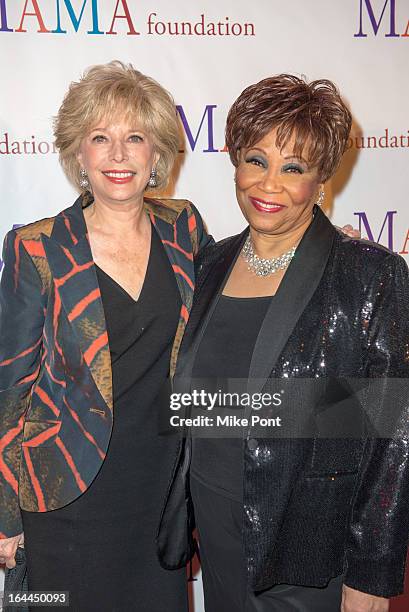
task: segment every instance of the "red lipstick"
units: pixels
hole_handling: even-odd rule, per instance
[[[265,201],[259,198],[249,197],[249,199],[254,208],[260,212],[271,214],[273,213],[277,213],[283,210],[286,207],[276,203],[270,202]]]
[[[120,170],[122,171],[114,170],[108,170],[102,172],[105,177],[112,183],[120,185],[128,183],[134,178],[135,174],[134,172],[127,170]]]

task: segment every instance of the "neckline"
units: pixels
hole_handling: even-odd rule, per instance
[[[138,299],[134,299],[132,295],[119,283],[111,276],[104,270],[94,262],[96,268],[98,273],[100,273],[126,297],[135,304],[138,304],[140,300],[145,283],[147,274],[146,272],[145,277]],[[148,264],[149,267],[149,261]]]
[[[152,256],[154,235],[156,237],[154,225],[151,222],[151,236],[150,247],[147,266],[145,274],[139,295],[137,299],[136,299],[119,283],[110,275],[102,268],[94,262],[95,267],[118,289],[130,300],[131,300],[134,305],[139,304],[144,293],[150,271]]]

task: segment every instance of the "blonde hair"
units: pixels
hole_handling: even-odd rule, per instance
[[[60,162],[69,180],[81,191],[80,180],[80,167],[77,156],[81,142],[87,133],[103,118],[111,119],[120,114],[130,120],[137,119],[152,138],[155,150],[159,155],[157,166],[157,188],[166,186],[179,148],[179,128],[174,101],[171,95],[154,80],[138,71],[130,64],[125,64],[119,61],[113,61],[103,65],[96,65],[88,68],[78,82],[72,82],[54,121],[54,131],[56,147],[59,151]]]

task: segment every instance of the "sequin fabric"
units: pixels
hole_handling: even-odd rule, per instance
[[[262,438],[249,431],[244,446],[244,499],[243,532],[249,582],[253,590],[262,590],[281,583],[323,587],[330,578],[345,572],[345,583],[355,589],[385,597],[402,594],[409,529],[409,319],[409,280],[407,264],[401,257],[376,244],[343,236],[332,228],[330,253],[317,287],[294,327],[289,330],[288,339],[270,374],[270,380],[284,379],[288,382],[305,379],[321,381],[336,380],[342,377],[357,379],[378,379],[377,403],[380,410],[387,411],[393,396],[394,430],[389,438],[326,439],[314,438],[282,439]],[[213,275],[227,272],[223,262],[234,259],[229,250],[240,248],[246,238],[244,233],[239,248],[237,236],[209,248],[200,261],[196,300],[187,331],[187,346],[204,316],[207,286],[219,287]],[[270,329],[272,348],[279,330]],[[292,300],[303,299],[295,287]],[[320,235],[312,232],[310,240],[320,240]],[[398,394],[393,384],[398,378],[400,383]],[[304,271],[300,264],[300,278]]]
[[[393,439],[276,440],[251,438],[252,444],[245,445],[244,503],[244,536],[249,578],[254,589],[264,589],[274,584],[283,583],[323,586],[330,577],[346,572],[345,583],[358,590],[386,597],[402,593],[409,526],[409,398],[407,380],[409,376],[409,294],[408,269],[403,259],[367,242],[347,239],[337,235],[326,268],[316,292],[300,318],[270,376],[287,379],[341,377],[382,378],[380,403],[388,411],[388,395],[396,378],[402,378],[398,396],[393,390],[394,401],[399,403]]]

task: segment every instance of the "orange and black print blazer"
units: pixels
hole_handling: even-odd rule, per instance
[[[62,507],[81,495],[94,479],[105,457],[112,429],[113,414],[111,363],[103,306],[82,209],[92,201],[89,195],[78,198],[74,205],[57,215],[9,232],[6,237],[3,256],[4,266],[0,284],[0,537],[10,537],[22,531],[20,509],[42,512]],[[194,287],[194,255],[211,240],[204,230],[202,221],[196,209],[188,201],[145,199],[145,209],[159,234],[175,274],[182,300],[179,323],[172,351],[170,370],[172,374],[181,340],[191,307]]]

